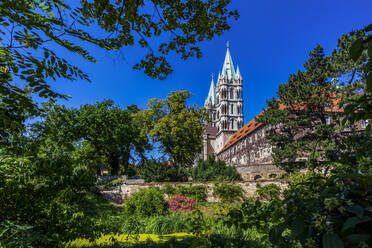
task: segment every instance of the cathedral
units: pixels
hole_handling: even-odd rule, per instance
[[[209,155],[213,155],[229,164],[228,165],[235,166],[244,180],[271,179],[285,173],[273,164],[272,152],[272,148],[265,136],[272,128],[280,132],[280,124],[274,127],[265,125],[256,121],[255,118],[244,125],[243,105],[243,78],[237,65],[235,70],[229,48],[229,43],[227,43],[227,50],[222,70],[219,74],[215,85],[213,74],[208,95],[204,105],[209,118],[206,128],[203,134],[203,144],[202,157],[205,161]],[[343,112],[343,109],[335,105],[326,111],[331,113],[326,121],[327,125],[333,122],[331,115]],[[364,130],[366,126],[366,120],[357,125],[353,129],[357,131]]]
[[[209,118],[209,122],[203,135],[203,159],[207,159],[208,155],[214,155],[231,165],[235,165],[244,179],[257,179],[263,177],[276,177],[281,171],[271,164],[270,148],[267,142],[263,142],[264,132],[264,128],[262,124],[257,123],[253,120],[244,126],[243,101],[243,79],[238,65],[235,70],[229,47],[229,43],[227,43],[227,48],[224,62],[215,84],[213,74],[209,92],[204,105]],[[251,144],[248,148],[247,136],[249,136],[248,140]],[[259,154],[255,154],[257,150]],[[251,135],[254,137],[253,141]]]

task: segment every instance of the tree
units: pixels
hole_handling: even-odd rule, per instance
[[[313,169],[337,158],[337,132],[335,132],[335,124],[327,121],[332,116],[332,112],[338,112],[335,108],[335,102],[338,96],[335,82],[330,79],[335,73],[331,65],[329,58],[325,56],[322,46],[318,45],[310,54],[310,58],[304,65],[305,70],[290,75],[287,83],[280,85],[277,94],[279,100],[273,99],[268,102],[268,109],[264,111],[263,115],[259,117],[259,121],[274,127],[269,134],[268,138],[273,146],[273,155],[274,163],[287,171],[293,171],[297,169],[306,167]]]
[[[371,188],[372,176],[371,170],[372,156],[372,141],[369,128],[364,132],[351,134],[342,138],[342,156],[331,164],[331,170],[326,174],[311,173],[301,174],[292,179],[288,189],[284,195],[283,207],[284,211],[284,222],[273,227],[270,233],[270,241],[278,247],[289,247],[293,244],[309,247],[370,247],[372,243],[372,237],[369,231],[372,227],[372,213],[369,209],[372,203],[371,198],[372,192]],[[371,91],[368,86],[368,78],[372,68],[370,59],[371,37],[372,25],[364,29],[343,35],[331,58],[338,69],[338,79],[345,81],[344,98],[341,104],[345,106],[345,111],[342,115],[342,124],[352,125],[359,121],[370,119],[372,115],[371,96]]]
[[[158,142],[163,153],[169,156],[170,161],[174,164],[186,166],[191,166],[196,157],[196,155],[200,153],[202,146],[201,136],[204,129],[204,121],[206,117],[204,110],[195,105],[192,107],[186,106],[186,100],[192,96],[188,91],[173,91],[168,96],[165,100],[150,99],[147,110],[143,111],[142,118],[146,128],[147,132],[154,142]]]
[[[59,55],[55,53],[55,46],[59,46],[72,53],[76,53],[91,62],[98,62],[85,47],[94,45],[106,50],[117,51],[124,47],[137,45],[145,49],[144,56],[133,68],[143,70],[149,77],[163,79],[172,72],[171,65],[167,62],[167,57],[170,52],[180,53],[182,60],[191,57],[201,57],[202,53],[196,43],[211,39],[216,35],[220,35],[230,28],[228,21],[232,18],[238,19],[238,11],[229,11],[227,7],[230,1],[203,0],[191,1],[176,1],[154,0],[150,1],[124,0],[115,1],[97,0],[88,0],[74,1],[70,4],[62,0],[33,1],[29,0],[0,1],[0,71],[1,82],[0,89],[1,103],[5,109],[14,110],[15,103],[21,105],[17,108],[34,112],[38,108],[31,101],[24,98],[24,91],[17,85],[27,85],[33,93],[45,98],[69,97],[51,89],[50,82],[62,78],[73,80],[80,79],[90,80],[87,75],[75,65],[69,63],[67,55]],[[0,113],[4,119],[2,128],[16,127],[18,120],[4,114]],[[156,43],[155,37],[159,38],[160,42]],[[153,43],[159,44],[156,48]]]
[[[241,180],[240,175],[234,166],[227,166],[225,162],[221,160],[216,160],[215,156],[209,156],[207,160],[200,159],[197,164],[197,166],[191,169],[191,175],[194,181],[208,181],[221,180],[232,181]]]
[[[33,124],[32,133],[31,133],[33,141],[38,144],[37,149],[39,154],[48,153],[52,150],[65,152],[86,163],[86,165],[93,166],[98,169],[107,165],[111,170],[111,174],[118,174],[122,164],[125,172],[128,167],[129,160],[137,157],[144,160],[144,152],[152,147],[148,143],[148,138],[142,135],[140,123],[135,114],[131,112],[136,106],[130,106],[131,110],[123,110],[115,105],[111,100],[106,100],[92,105],[88,104],[82,106],[78,109],[55,105],[46,106],[46,108],[43,121]]]

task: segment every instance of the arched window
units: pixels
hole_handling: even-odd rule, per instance
[[[234,93],[233,89],[230,89],[230,99],[234,99]]]
[[[231,107],[231,112],[229,113],[234,114],[234,108],[233,110],[234,106],[232,104]]]
[[[255,181],[263,177],[260,175],[256,175],[254,178]]]

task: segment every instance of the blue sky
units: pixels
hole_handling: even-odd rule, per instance
[[[66,55],[70,63],[77,65],[90,76],[92,82],[59,80],[52,83],[52,87],[61,93],[72,95],[71,100],[59,102],[68,106],[78,107],[83,104],[92,103],[106,99],[113,99],[115,103],[124,108],[131,104],[137,104],[144,109],[149,98],[165,98],[169,92],[176,90],[188,90],[194,95],[188,103],[203,105],[209,89],[211,78],[211,73],[217,74],[222,67],[226,51],[226,41],[230,41],[230,49],[234,65],[239,65],[243,78],[245,124],[257,114],[266,106],[266,100],[275,96],[278,84],[286,82],[289,74],[297,71],[308,58],[308,54],[318,43],[324,47],[326,54],[330,54],[337,44],[337,38],[344,33],[361,28],[372,22],[372,0],[366,0],[322,0],[286,0],[282,1],[272,0],[257,1],[239,0],[232,0],[230,8],[239,10],[240,20],[231,22],[231,29],[213,40],[199,43],[204,56],[200,59],[181,60],[178,55],[171,55],[170,58],[174,71],[166,80],[156,80],[148,78],[143,72],[134,70],[130,67],[139,60],[139,48],[123,48],[120,53],[110,53],[95,48],[91,49],[93,55],[98,59],[99,63],[93,64],[72,54]]]

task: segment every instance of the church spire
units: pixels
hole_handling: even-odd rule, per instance
[[[216,93],[214,83],[213,73],[211,74],[212,78],[210,87],[209,92],[207,98],[205,102],[205,106],[207,106],[209,104],[214,105],[216,102]]]
[[[236,79],[242,79],[242,77],[240,73],[239,66],[237,65],[236,75]]]
[[[235,72],[232,60],[229,49],[229,42],[227,42],[226,47],[227,45],[227,49],[224,63],[222,71],[222,75],[228,78],[229,80],[235,78]]]

